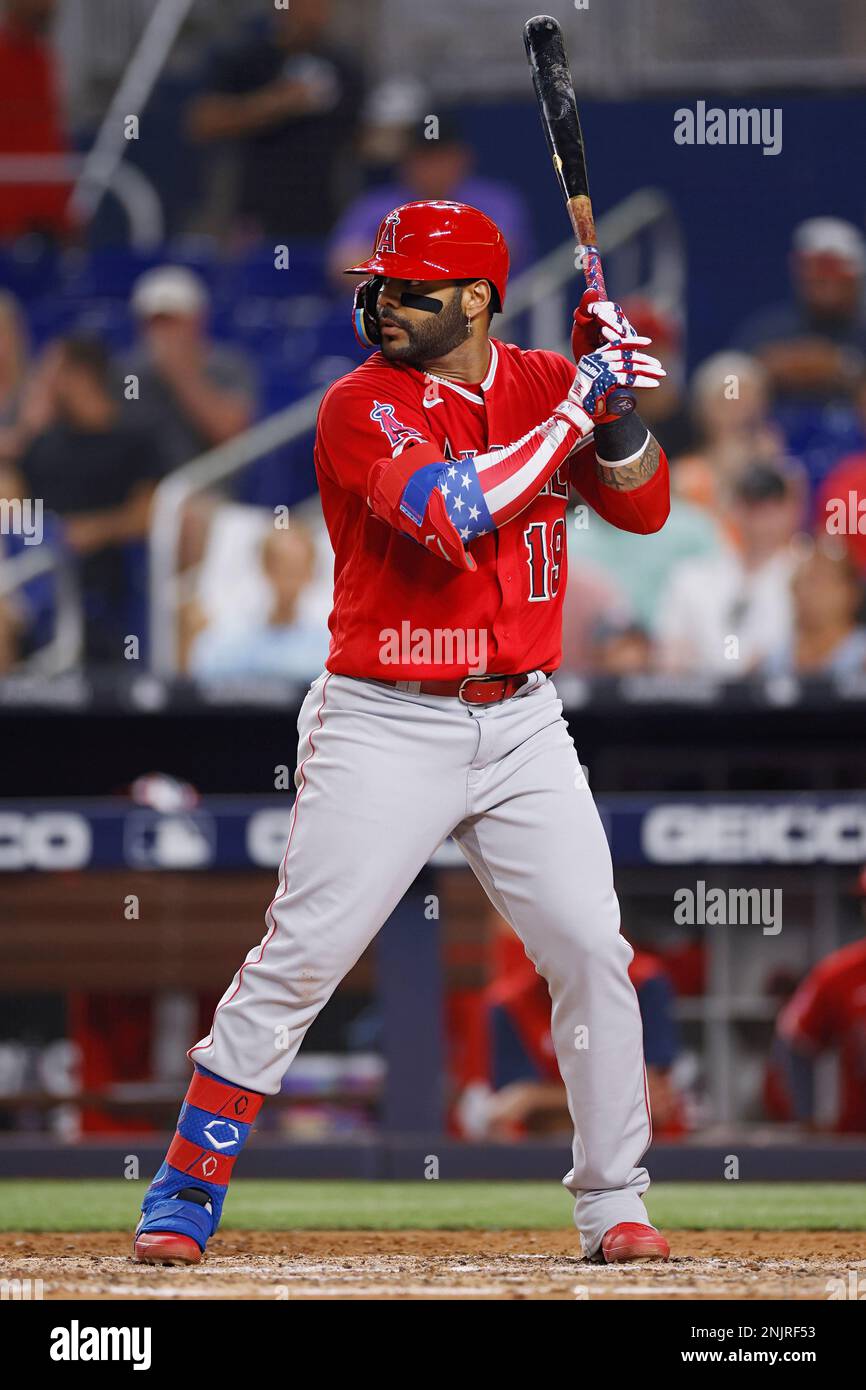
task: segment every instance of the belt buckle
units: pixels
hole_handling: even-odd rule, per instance
[[[484,701],[474,702],[464,698],[463,690],[466,685],[470,683],[491,683],[495,681],[501,682],[503,686],[503,692],[508,677],[493,675],[482,675],[480,676],[468,676],[462,680],[458,692],[457,698],[464,706],[471,707],[476,703],[484,704]],[[500,699],[504,699],[504,692]]]

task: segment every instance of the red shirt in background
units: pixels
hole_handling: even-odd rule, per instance
[[[866,577],[866,453],[844,457],[827,476],[820,488],[817,504],[816,526],[821,530],[828,529],[830,534],[841,534],[851,557],[863,576]]]
[[[836,1128],[842,1132],[866,1132],[866,939],[835,952],[819,963],[799,986],[779,1017],[778,1032],[785,1041],[803,1051],[814,1053],[833,1048],[838,1051],[840,1066],[840,1110]]]
[[[48,44],[40,37],[7,23],[0,25],[0,156],[59,155],[69,152],[63,124],[53,52]],[[33,229],[63,234],[69,232],[70,220],[66,209],[70,191],[69,184],[19,184],[1,183],[0,188],[0,238],[11,239]]]

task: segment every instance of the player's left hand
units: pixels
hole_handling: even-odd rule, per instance
[[[649,346],[652,340],[647,337],[641,337],[624,313],[620,305],[612,301],[600,299],[596,290],[586,290],[575,312],[571,342],[575,362],[579,362],[583,356],[593,352],[601,345],[626,338],[635,346]]]
[[[577,370],[568,398],[589,415],[596,424],[608,422],[619,418],[608,410],[608,398],[619,388],[636,388],[649,389],[657,387],[666,373],[658,359],[634,349],[634,343],[643,344],[643,339],[633,338],[625,340],[616,339],[590,354],[584,354],[578,363]]]

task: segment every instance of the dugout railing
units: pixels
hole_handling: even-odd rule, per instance
[[[719,1148],[749,1150],[764,1176],[773,1161],[782,1177],[789,1159],[802,1175],[806,1160],[793,1152],[812,1140],[773,1118],[762,1102],[776,1016],[790,988],[818,960],[863,932],[856,878],[866,850],[866,800],[861,794],[757,795],[601,796],[597,798],[614,854],[625,932],[637,943],[675,958],[677,946],[701,957],[690,968],[699,986],[679,993],[677,1008],[693,1133],[678,1145],[662,1145],[667,1171],[696,1176]],[[261,916],[283,848],[292,802],[285,794],[266,797],[210,797],[190,811],[158,812],[117,799],[5,801],[0,816],[0,973],[6,1000],[79,990],[152,992],[165,1000],[164,1027],[181,995],[203,989],[220,991],[261,928]],[[417,1144],[446,1142],[445,1120],[450,1101],[443,1002],[453,979],[453,894],[446,891],[449,876],[473,884],[461,856],[447,842],[412,886],[357,969],[353,987],[378,999],[382,1085],[376,1099],[377,1128],[328,1140],[329,1163],[346,1171],[386,1154],[413,1153]],[[7,1120],[88,1103],[170,1119],[191,1016],[175,1010],[183,1036],[173,1036],[170,1067],[145,1087],[114,1087],[101,1096],[30,1090],[0,1098]],[[676,920],[679,896],[701,884],[724,893],[781,893],[776,918],[717,922]],[[457,1145],[452,1162],[505,1176],[545,1162],[561,1143],[543,1146]],[[264,1153],[294,1172],[313,1160],[305,1143],[266,1132]],[[841,1165],[866,1159],[863,1139],[834,1140],[815,1139],[825,1165],[835,1144]],[[821,1075],[821,1120],[832,1116],[833,1065]],[[133,893],[140,902],[140,916],[118,925],[116,905]],[[31,1143],[48,1142],[17,1124],[12,1159]],[[479,892],[469,903],[470,916],[486,910]],[[431,915],[431,893],[442,905]]]

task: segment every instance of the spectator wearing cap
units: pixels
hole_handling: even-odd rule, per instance
[[[237,152],[239,165],[236,216],[239,230],[258,236],[320,239],[330,229],[337,211],[341,173],[362,105],[363,85],[360,67],[326,37],[331,14],[329,0],[293,0],[275,11],[273,3],[261,6],[263,25],[216,54],[205,77],[203,93],[193,101],[187,118],[190,137],[199,144],[231,144]]]
[[[866,588],[848,551],[841,540],[824,536],[802,550],[792,578],[793,628],[789,642],[781,643],[768,654],[764,669],[771,675],[849,674],[866,672],[866,626],[862,625]]]
[[[825,400],[849,394],[858,381],[866,352],[866,318],[863,301],[864,275],[866,271],[866,241],[856,226],[836,217],[814,217],[800,224],[793,233],[791,263],[794,297],[788,302],[763,311],[744,325],[738,336],[738,345],[761,358],[776,394]]]
[[[838,218],[817,217],[800,224],[794,232],[790,262],[794,295],[789,302],[767,310],[743,325],[737,345],[755,354],[766,368],[775,400],[775,415],[786,436],[788,452],[802,460],[814,491],[839,458],[865,445],[866,441],[852,401],[866,362],[866,315],[863,290],[866,273],[866,241],[856,226]]]
[[[197,275],[183,267],[163,266],[144,273],[133,288],[132,307],[140,335],[139,349],[123,367],[124,376],[132,374],[138,378],[138,395],[127,406],[132,416],[157,429],[163,442],[165,471],[169,471],[243,431],[253,421],[255,405],[254,375],[245,355],[235,348],[214,342],[208,335],[207,322],[209,304],[206,286]]]
[[[714,557],[685,561],[674,569],[659,606],[655,631],[659,664],[666,670],[682,673],[699,673],[734,679],[752,674],[762,666],[771,650],[791,644],[793,622],[791,580],[796,561],[792,542],[803,514],[803,487],[799,477],[780,466],[758,463],[745,471],[734,483],[732,515],[740,540],[739,549],[729,546]]]
[[[409,147],[401,163],[398,181],[379,185],[361,195],[348,206],[334,229],[329,241],[327,254],[329,273],[337,287],[345,288],[344,268],[370,255],[381,220],[394,208],[414,200],[449,200],[469,204],[487,214],[499,227],[509,247],[512,272],[525,266],[533,256],[529,215],[522,195],[508,184],[480,176],[474,172],[474,156],[452,116],[446,113],[440,116],[436,127],[416,125],[411,135]]]

